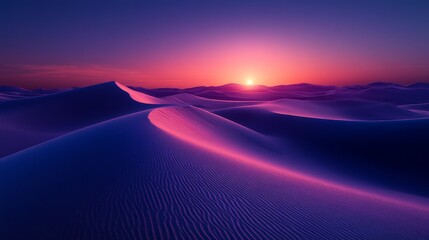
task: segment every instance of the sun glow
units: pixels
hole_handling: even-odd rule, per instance
[[[254,84],[253,79],[247,79],[246,82],[247,87],[248,86],[252,86]]]

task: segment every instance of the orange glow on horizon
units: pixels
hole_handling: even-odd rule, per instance
[[[117,81],[129,86],[137,86],[149,88],[172,87],[185,88],[197,86],[217,86],[235,82],[239,82],[248,86],[259,84],[268,86],[294,84],[302,82],[323,85],[336,85],[363,84],[375,81],[406,82],[412,83],[419,79],[425,79],[428,73],[426,68],[413,68],[413,74],[410,78],[410,68],[403,68],[400,64],[393,62],[385,63],[378,58],[369,59],[357,52],[329,52],[318,45],[323,43],[314,43],[289,39],[287,43],[268,35],[263,37],[238,34],[207,39],[202,39],[198,45],[184,46],[169,49],[148,60],[134,59],[128,59],[129,63],[122,66],[92,65],[18,65],[14,67],[8,66],[2,73],[0,80],[12,82],[16,85],[35,87],[42,85],[46,87],[74,87],[91,85],[108,81]],[[254,76],[263,76],[263,82],[255,80]]]

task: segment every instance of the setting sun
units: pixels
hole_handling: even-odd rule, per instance
[[[250,86],[254,84],[253,79],[247,79],[246,81],[246,85]]]

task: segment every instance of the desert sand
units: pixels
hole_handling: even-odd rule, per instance
[[[429,139],[429,84],[404,86],[379,83],[362,86],[335,87],[304,84],[272,87],[231,84],[217,87],[200,87],[188,89],[153,89],[131,88],[114,81],[84,88],[34,91],[4,87],[0,89],[0,239],[429,239],[429,153],[427,146]]]

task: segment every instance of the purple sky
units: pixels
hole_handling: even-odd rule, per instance
[[[2,30],[0,41],[0,85],[8,85],[28,87],[58,87],[81,86],[114,80],[130,85],[149,87],[187,87],[199,85],[219,85],[232,82],[242,83],[251,78],[256,84],[274,85],[304,82],[337,85],[360,84],[376,81],[407,83],[429,81],[429,1],[207,1],[68,1],[27,1],[16,0],[0,2],[0,26]]]

